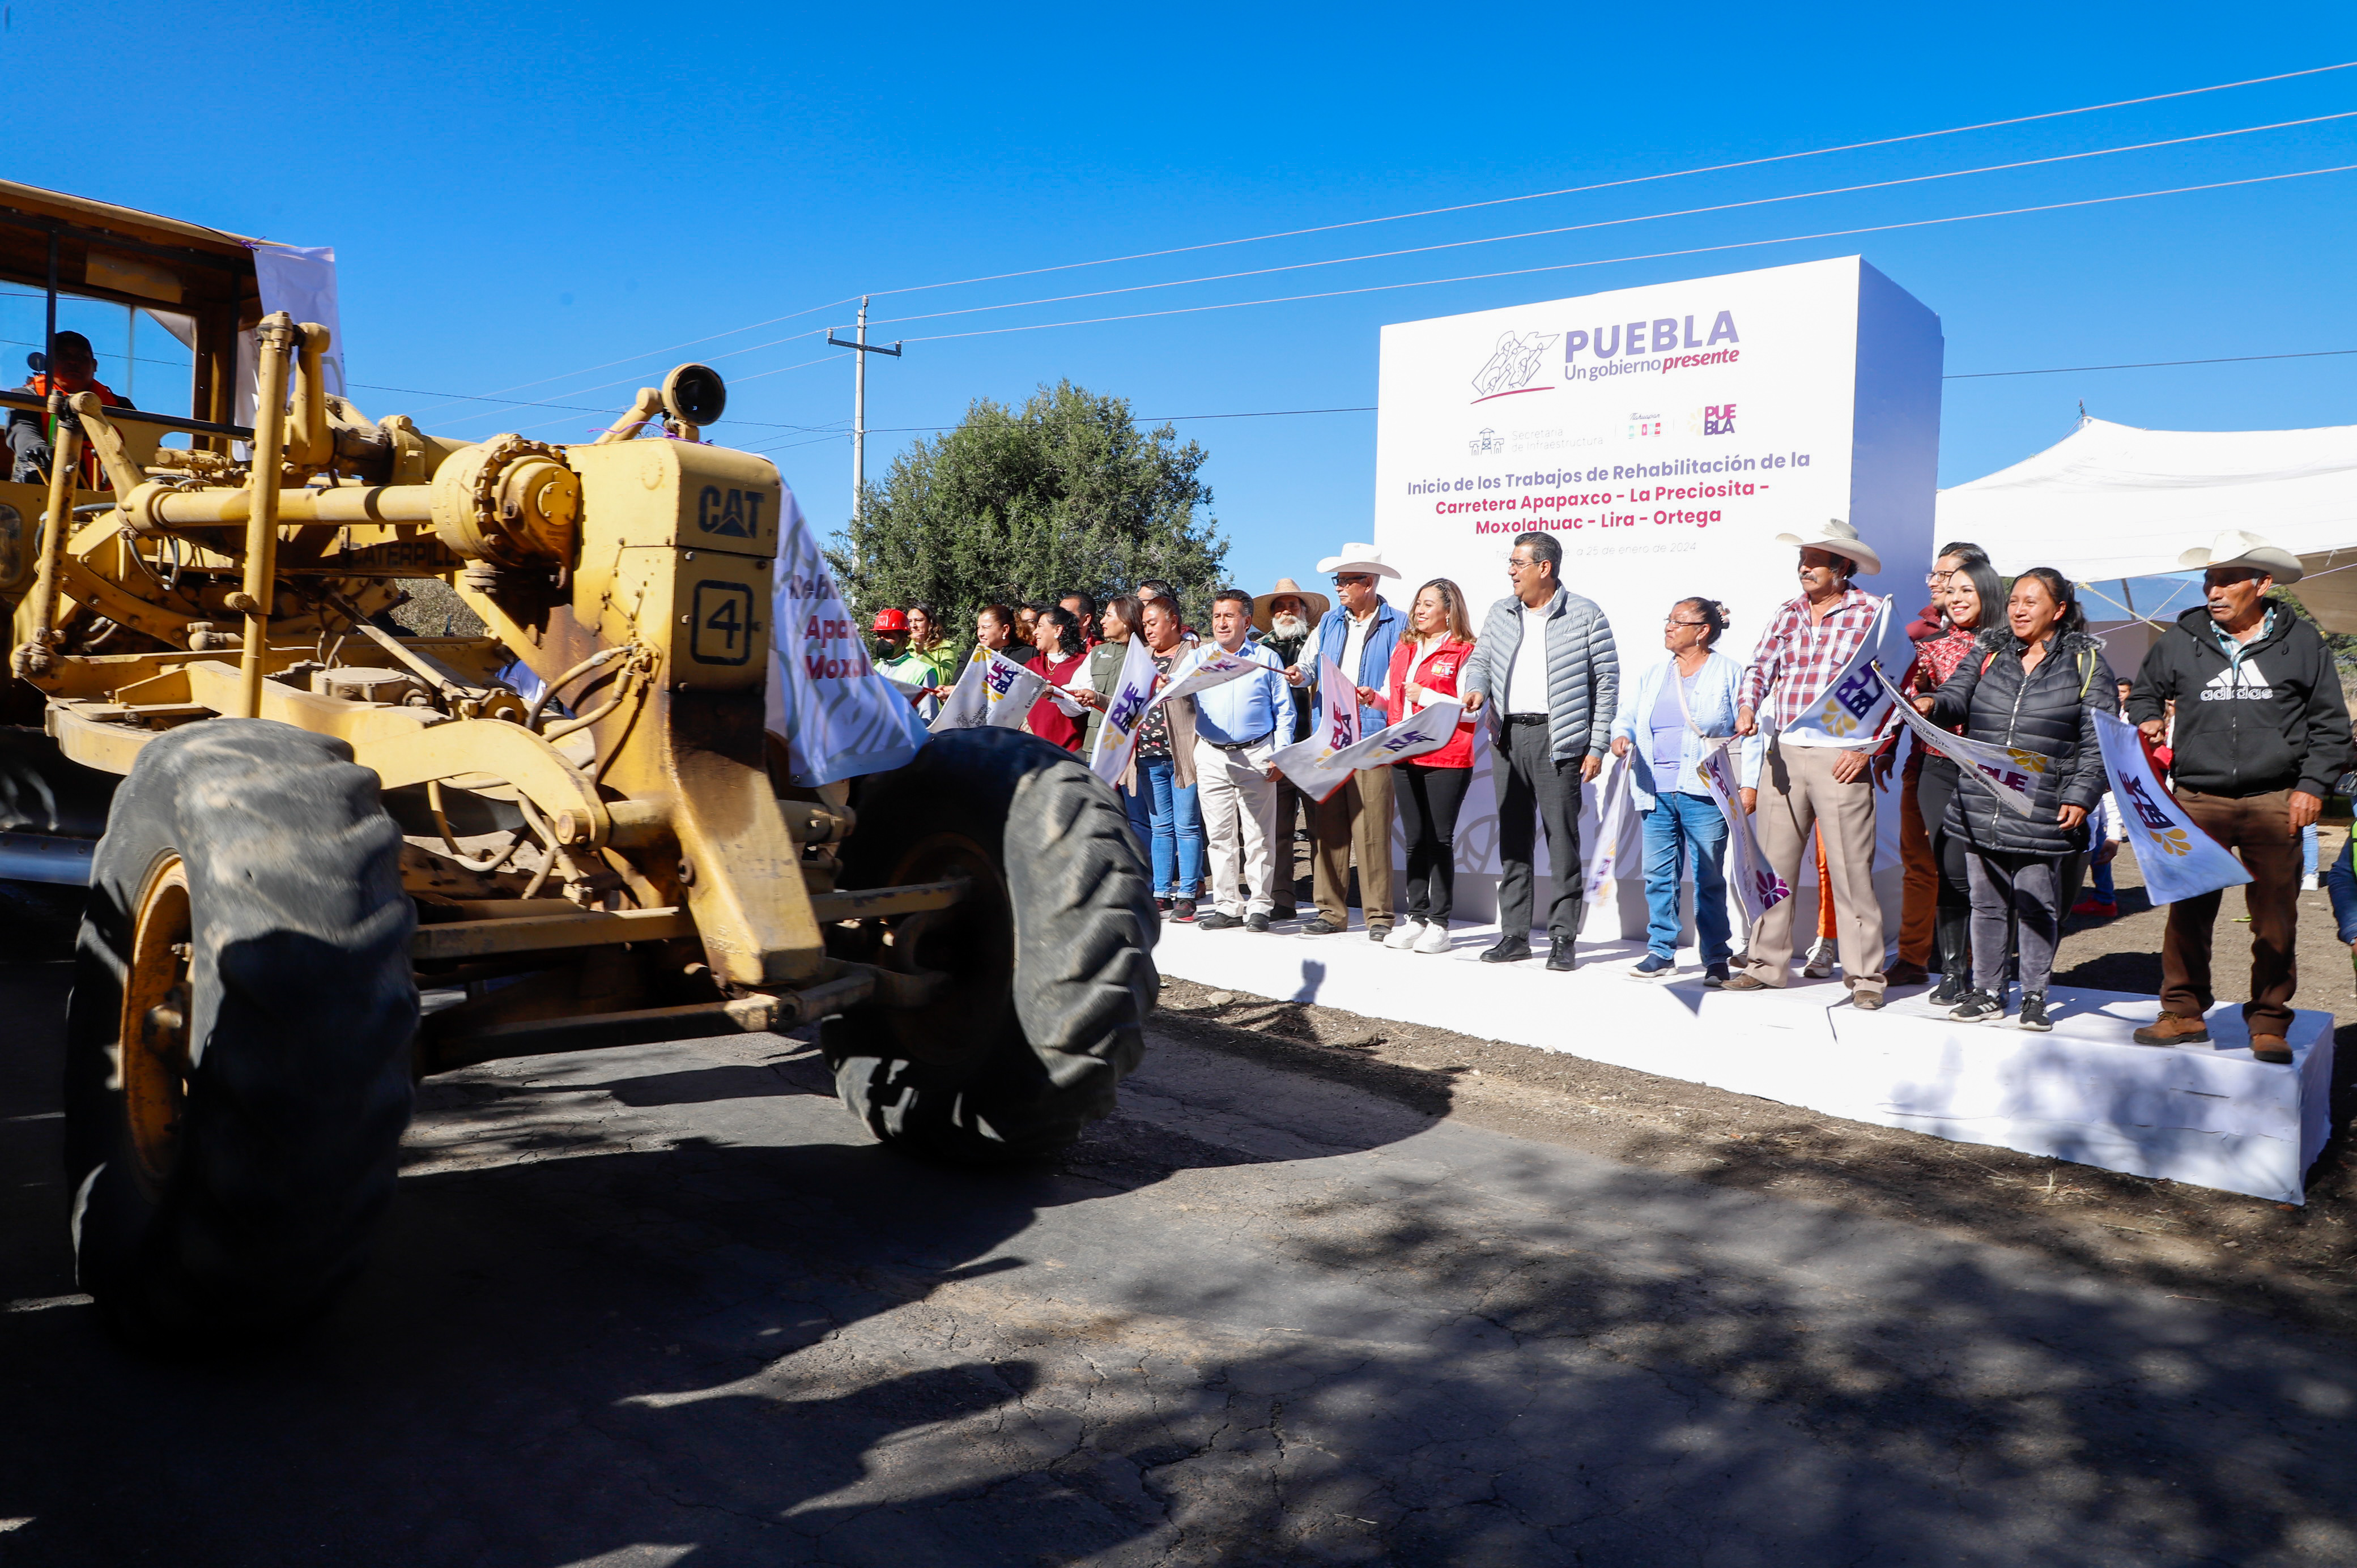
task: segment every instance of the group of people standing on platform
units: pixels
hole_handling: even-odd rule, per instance
[[[1778,607],[1741,664],[1717,648],[1731,627],[1725,605],[1697,595],[1665,607],[1662,658],[1625,678],[1614,633],[1599,606],[1563,585],[1561,544],[1545,532],[1517,536],[1506,562],[1511,590],[1474,624],[1465,593],[1445,577],[1422,584],[1404,611],[1381,592],[1401,575],[1372,545],[1351,544],[1319,564],[1340,603],[1284,578],[1269,593],[1216,592],[1205,640],[1159,581],[1099,604],[1088,594],[980,612],[976,637],[1049,681],[1026,727],[1087,756],[1133,638],[1174,681],[1197,646],[1243,656],[1260,669],[1152,709],[1120,784],[1167,919],[1259,931],[1295,918],[1296,822],[1312,840],[1315,912],[1298,933],[1332,936],[1348,929],[1353,865],[1366,935],[1391,947],[1437,954],[1451,947],[1457,824],[1480,751],[1488,749],[1498,803],[1499,940],[1479,956],[1492,964],[1534,959],[1536,845],[1544,834],[1553,875],[1545,968],[1570,971],[1583,908],[1581,800],[1610,757],[1622,759],[1643,845],[1648,950],[1631,972],[1654,980],[1675,972],[1684,885],[1692,880],[1704,985],[1738,993],[1783,988],[1792,978],[1794,898],[1768,901],[1738,949],[1725,868],[1738,818],[1766,869],[1790,889],[1810,870],[1854,1007],[1878,1010],[1889,987],[1940,983],[1930,997],[1958,1021],[2002,1021],[2017,978],[2018,1026],[2049,1029],[2048,993],[2063,922],[2091,866],[2104,904],[2119,832],[2093,714],[2125,714],[2169,761],[2181,808],[2247,867],[2255,966],[2246,1017],[2258,1059],[2287,1063],[2301,835],[2355,756],[2335,664],[2315,628],[2267,593],[2299,577],[2298,558],[2250,534],[2230,533],[2184,561],[2205,569],[2205,600],[2158,637],[2133,681],[2115,676],[2065,575],[2040,566],[2006,581],[1975,545],[1945,545],[1932,566],[1900,693],[1937,728],[2033,757],[2027,811],[1934,748],[1911,747],[1898,794],[1905,876],[1895,961],[1873,884],[1878,794],[1899,753],[1899,714],[1850,734],[1809,722],[1877,627],[1883,602],[1855,585],[1884,564],[1852,526],[1838,520],[1778,541],[1796,551],[1798,596]],[[1439,748],[1355,772],[1322,800],[1305,797],[1271,758],[1325,722],[1320,669],[1340,670],[1365,736],[1447,701],[1461,717]],[[2205,1040],[2216,892],[2170,906],[2159,1020],[2135,1036],[2147,1045]],[[935,619],[923,606],[878,617],[881,667],[909,685],[939,685],[955,660],[931,661],[924,640]],[[2343,924],[2357,941],[2357,867],[2335,867],[2351,906]],[[1405,888],[1393,887],[1394,820],[1405,846]],[[1724,789],[1714,794],[1702,766],[1722,751]]]

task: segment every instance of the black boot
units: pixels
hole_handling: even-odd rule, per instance
[[[1953,1006],[1971,992],[1969,949],[1969,911],[1941,908],[1935,912],[1934,958],[1941,973],[1941,983],[1926,998],[1934,1006]]]

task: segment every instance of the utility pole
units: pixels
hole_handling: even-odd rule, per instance
[[[903,345],[899,339],[888,349],[866,342],[869,298],[863,295],[858,312],[856,340],[840,339],[831,329],[826,340],[829,345],[855,349],[855,408],[852,458],[853,493],[851,517],[856,523],[860,518],[864,478],[865,401],[866,354],[881,354],[900,358]]]

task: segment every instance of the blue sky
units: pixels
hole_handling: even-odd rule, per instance
[[[14,177],[339,253],[348,365],[361,407],[462,435],[514,428],[576,439],[671,361],[705,357],[731,379],[731,419],[712,436],[770,452],[823,532],[848,510],[849,357],[819,341],[866,290],[885,319],[1360,255],[2016,162],[2357,111],[2357,69],[1963,134],[1312,235],[911,293],[929,285],[1548,191],[2206,86],[2357,59],[2357,15],[2347,5],[2208,5],[1305,7],[736,8],[247,5],[210,15],[138,5],[14,5],[7,45],[20,61],[106,60],[82,117]],[[870,375],[871,478],[910,435],[1064,376],[1158,416],[1370,405],[1383,323],[1858,252],[1943,317],[1951,373],[2357,349],[2357,172],[1880,233],[1081,327],[1003,328],[1712,246],[2357,164],[2357,118],[1884,189],[878,328],[909,348]],[[2078,410],[2143,427],[2209,429],[2357,424],[2357,357],[1949,381],[1941,478],[1951,485],[2006,465],[2067,435]],[[1259,585],[1370,529],[1374,415],[1342,413],[1182,423],[1203,446],[1233,578]],[[457,403],[481,393],[576,408]]]

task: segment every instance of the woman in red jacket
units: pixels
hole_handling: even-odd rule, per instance
[[[1423,953],[1448,952],[1453,900],[1455,826],[1471,779],[1475,722],[1465,717],[1446,746],[1396,764],[1394,793],[1406,844],[1406,911],[1384,945]],[[1409,630],[1394,650],[1383,694],[1361,691],[1361,700],[1383,708],[1389,721],[1395,724],[1440,700],[1458,700],[1459,671],[1473,650],[1474,637],[1462,592],[1453,580],[1432,579],[1418,590],[1409,614]]]

